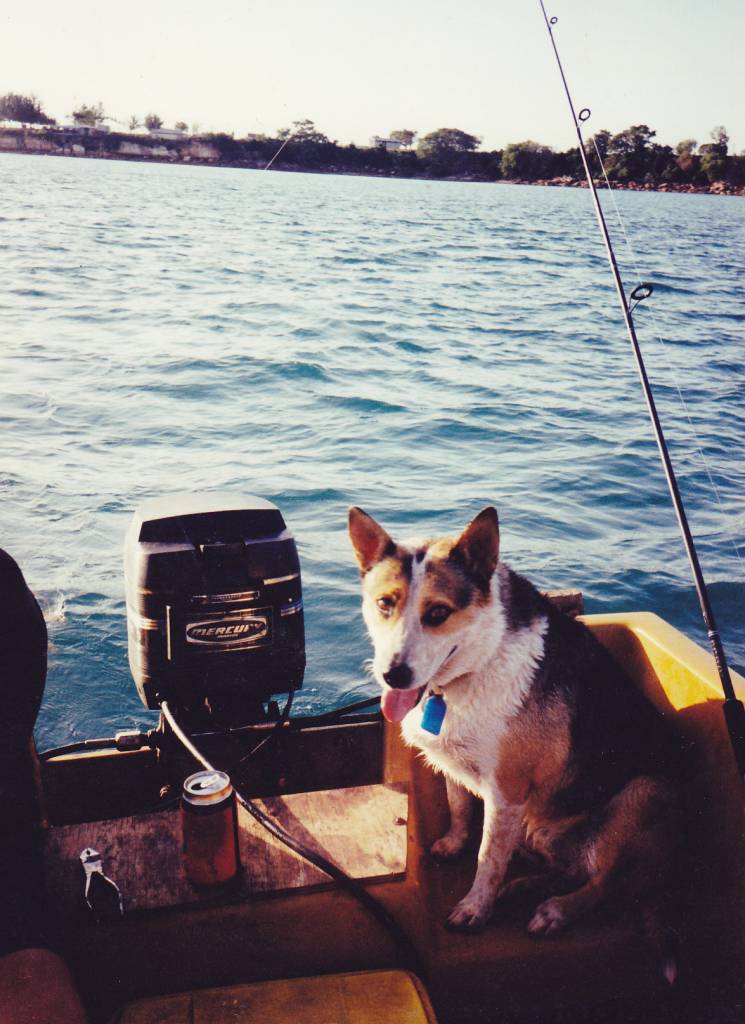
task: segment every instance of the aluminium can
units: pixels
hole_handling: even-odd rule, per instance
[[[206,888],[226,885],[236,879],[240,870],[236,800],[230,778],[225,772],[213,770],[194,773],[184,780],[181,804],[184,865],[186,877],[195,887]]]

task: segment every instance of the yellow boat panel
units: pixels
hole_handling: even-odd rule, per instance
[[[341,974],[274,981],[203,990],[138,1001],[126,1007],[116,1019],[117,1024],[251,1024],[258,1021],[262,1024],[328,1024],[332,1021],[336,1024],[436,1024],[436,1019],[424,988],[415,976],[405,971],[395,970]]]
[[[603,644],[609,648],[626,671],[656,704],[678,710],[709,700],[722,701],[722,691],[713,657],[696,644],[655,614],[646,612],[585,615],[581,619],[590,627]],[[738,697],[745,702],[745,678],[735,672],[730,673]]]

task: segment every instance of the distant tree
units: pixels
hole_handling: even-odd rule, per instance
[[[695,153],[697,146],[697,140],[690,138],[679,141],[675,148],[675,162],[683,177],[686,178],[694,172],[695,166]]]
[[[148,131],[153,131],[162,128],[163,122],[161,118],[155,113],[148,113],[144,119],[144,124]]]
[[[479,179],[492,181],[499,180],[502,176],[501,165],[502,151],[494,150],[490,151],[480,151],[464,154],[461,158],[465,165],[463,169],[470,176],[478,177]],[[415,154],[400,154],[413,156]]]
[[[727,156],[728,150],[729,136],[725,127],[721,125],[713,128],[710,134],[710,137],[714,146],[716,146],[723,156]]]
[[[0,97],[0,120],[10,120],[17,121],[23,124],[36,124],[49,125],[57,122],[45,113],[38,98],[34,95],[25,95],[9,93]]]
[[[612,137],[611,132],[605,129],[601,129],[591,137],[590,141],[592,146],[593,151],[596,147],[600,155],[601,159],[605,160],[608,152],[608,147],[611,137]]]
[[[426,135],[420,139],[417,148],[417,155],[424,159],[449,154],[474,151],[480,145],[481,139],[458,129],[446,128],[441,128]]]
[[[738,155],[733,154],[728,157],[728,161],[727,180],[733,185],[737,187],[741,187],[745,186],[745,151]]]
[[[129,130],[133,132],[138,130],[141,126],[140,122],[136,115],[131,115],[128,122],[127,126]]]
[[[201,136],[202,140],[209,143],[217,149],[219,153],[221,161],[238,161],[243,159],[245,155],[244,144],[235,139],[232,134],[224,133],[207,133]]]
[[[649,157],[652,140],[657,134],[645,124],[632,126],[609,139],[608,144],[606,168],[610,176],[622,181],[642,181],[649,171]]]
[[[105,121],[106,117],[102,104],[100,102],[95,105],[89,105],[83,104],[77,109],[72,112],[71,115],[76,124],[94,127],[100,125]]]
[[[729,136],[724,126],[717,126],[710,132],[711,143],[702,144],[699,148],[701,172],[709,182],[720,181],[726,179],[728,166],[728,150]]]
[[[277,139],[281,141],[291,140],[302,144],[325,144],[330,142],[329,138],[324,134],[318,131],[314,122],[310,119],[301,119],[303,120],[294,121],[291,128],[286,128],[282,129],[277,132]]]
[[[697,140],[690,138],[679,141],[675,148],[676,157],[679,157],[685,159],[690,159],[695,153],[697,146]]]
[[[437,177],[448,177],[474,174],[474,169],[470,155],[479,145],[481,140],[459,129],[441,128],[420,138],[417,146],[416,155],[430,175]]]
[[[644,181],[655,185],[659,180],[668,181],[675,180],[678,175],[678,167],[675,154],[671,146],[654,143],[649,148],[647,160],[647,167]]]
[[[601,129],[587,140],[585,147],[585,152],[591,169],[594,175],[600,175],[602,172],[602,168],[598,163],[598,153],[599,155],[601,164],[604,166],[608,151],[608,147],[611,137],[611,132],[605,129]],[[576,155],[580,156],[578,150]]]
[[[175,128],[182,131],[186,132],[188,130],[188,126],[186,122],[182,121],[175,122]]]
[[[398,129],[390,132],[390,138],[399,141],[405,147],[411,147],[417,135],[416,130],[404,129]]]
[[[568,176],[572,178],[584,179],[585,174],[580,155],[579,147],[575,146],[565,151],[555,152],[551,152],[550,163],[550,176]],[[590,165],[592,170],[593,164],[592,159],[590,159]],[[597,159],[595,156],[595,164],[597,164]]]
[[[725,179],[727,162],[726,158],[716,151],[712,145],[708,144],[702,144],[700,148],[700,168],[702,173],[709,183]]]
[[[555,154],[551,148],[531,140],[527,140],[522,142],[509,144],[502,153],[501,168],[504,177],[515,179],[537,180],[552,176],[554,159]]]

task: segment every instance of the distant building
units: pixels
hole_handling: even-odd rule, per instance
[[[173,141],[185,138],[187,134],[183,129],[162,127],[148,130],[151,137],[162,140],[168,140]]]
[[[85,123],[75,121],[73,125],[68,125],[62,126],[61,130],[64,131],[74,132],[80,135],[89,136],[99,134],[108,134],[111,130],[109,125],[100,123],[92,125]]]
[[[387,138],[376,136],[371,139],[371,147],[379,149],[383,149],[388,152],[397,152],[401,149],[403,144],[398,139]]]

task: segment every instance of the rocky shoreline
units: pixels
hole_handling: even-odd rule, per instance
[[[147,162],[155,162],[254,169],[264,169],[267,163],[266,154],[257,152],[254,158],[232,159],[226,156],[226,143],[235,143],[230,136],[219,136],[201,138],[189,137],[173,142],[160,142],[146,137],[118,134],[93,134],[85,136],[69,132],[14,129],[0,129],[0,153],[10,153]],[[472,174],[451,175],[439,178],[416,172],[415,168],[395,171],[382,167],[364,165],[353,168],[332,162],[304,163],[279,161],[272,164],[272,170],[286,172],[317,173],[482,183],[494,183],[569,188],[588,188],[587,180],[565,176],[533,180]],[[621,182],[613,180],[613,190],[745,196],[745,186],[734,186],[722,180],[703,185],[687,183],[659,182]],[[597,187],[603,187],[604,181],[596,178]]]
[[[614,191],[620,190],[649,192],[651,191],[662,192],[745,196],[745,187],[732,186],[723,181],[714,182],[707,185],[696,185],[689,183],[676,183],[664,182],[652,183],[626,182],[612,181],[612,187]],[[589,188],[587,179],[575,179],[567,176],[533,181],[516,181],[512,183],[560,187]],[[596,185],[599,189],[605,186],[605,179],[594,179]]]

